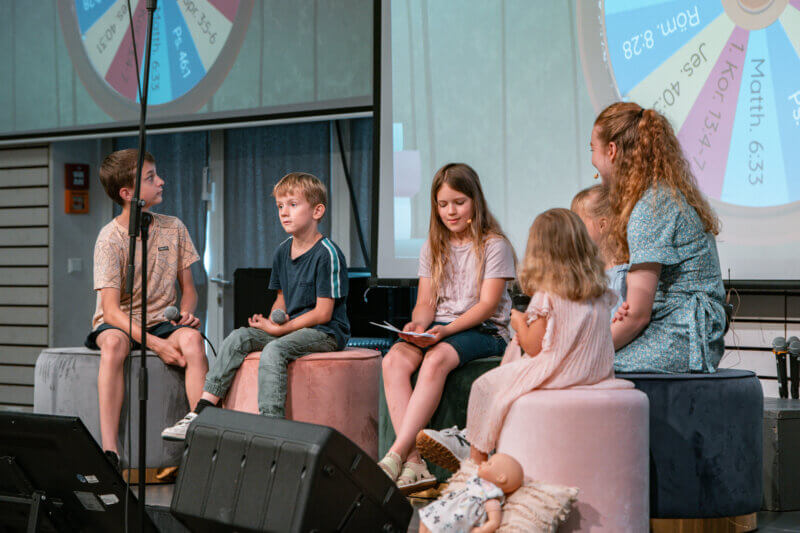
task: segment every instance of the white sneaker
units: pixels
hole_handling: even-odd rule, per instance
[[[186,416],[179,420],[174,426],[164,429],[161,434],[162,438],[166,440],[179,441],[185,440],[187,431],[190,424],[198,415],[194,412],[189,412]]]
[[[417,434],[416,441],[416,446],[423,458],[452,472],[458,471],[462,462],[470,457],[470,444],[465,437],[465,432],[455,426],[440,431],[429,429],[424,429]]]

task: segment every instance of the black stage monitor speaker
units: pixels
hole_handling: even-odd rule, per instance
[[[373,460],[355,444],[333,429],[327,427],[214,408],[205,408],[190,426],[185,443],[185,449],[171,505],[171,511],[193,532],[241,531],[254,532],[405,532],[413,514],[411,505]]]
[[[63,532],[109,532],[124,531],[124,501],[128,500],[128,531],[141,531],[137,510],[137,502],[120,475],[108,461],[80,419],[74,417],[6,412],[0,411],[0,532],[12,531]],[[148,517],[143,531],[155,533],[155,528]]]

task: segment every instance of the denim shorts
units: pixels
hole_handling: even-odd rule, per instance
[[[444,338],[441,342],[451,345],[458,353],[460,367],[473,360],[494,356],[502,356],[508,343],[500,334],[496,325],[487,322]],[[430,327],[447,324],[442,322],[433,322]],[[399,338],[397,342],[407,342]],[[432,347],[423,349],[423,353]]]
[[[147,329],[147,334],[155,336],[164,339],[168,338],[172,333],[180,328],[190,326],[182,325],[175,325],[168,321],[164,321],[154,325]],[[89,333],[84,343],[87,348],[94,350],[100,349],[96,342],[98,335],[104,331],[110,329],[116,329],[125,332],[117,327],[104,323],[99,325],[96,329]],[[132,351],[140,350],[141,346],[138,342],[133,341]]]

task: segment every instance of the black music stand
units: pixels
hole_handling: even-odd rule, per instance
[[[75,417],[8,412],[0,411],[0,532],[12,531],[43,532],[97,532],[124,531],[125,518],[124,507],[126,497],[128,501],[128,530],[133,531],[141,530],[156,533],[156,529],[148,516],[141,525],[137,509],[137,501],[121,476],[106,458],[98,445],[79,418]]]

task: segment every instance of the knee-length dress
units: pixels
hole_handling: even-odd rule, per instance
[[[514,362],[504,364],[484,374],[473,383],[469,399],[466,430],[470,443],[483,452],[490,453],[495,447],[506,416],[512,404],[521,396],[535,389],[556,389],[595,384],[614,377],[613,366],[614,352],[610,329],[610,310],[617,298],[611,290],[600,297],[585,301],[573,301],[545,292],[535,293],[526,311],[529,323],[544,316],[548,319],[540,353],[533,357],[525,356]],[[516,338],[507,349],[516,349]]]
[[[724,351],[724,331],[725,325],[724,292],[715,237],[705,231],[697,213],[686,201],[682,194],[658,187],[650,187],[632,209],[627,228],[631,265],[646,263],[660,263],[662,267],[654,299],[650,323],[634,340],[616,352],[614,369],[618,372],[657,372],[662,373],[715,372]]]

